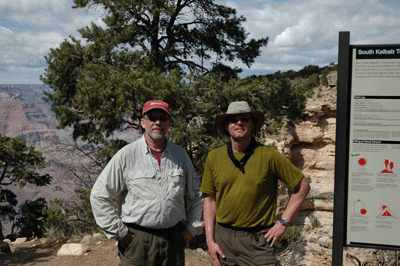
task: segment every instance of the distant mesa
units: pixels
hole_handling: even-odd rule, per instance
[[[46,85],[4,84],[0,86],[0,133],[7,136],[13,137],[17,136],[29,145],[34,145],[45,139],[49,140],[58,138],[58,135],[56,131],[57,122],[51,110],[51,105],[43,100],[44,91],[50,91],[50,88]]]

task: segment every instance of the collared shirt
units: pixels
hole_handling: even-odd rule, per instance
[[[202,199],[200,189],[200,180],[189,157],[183,148],[168,140],[166,144],[166,148],[162,156],[160,165],[148,146],[143,135],[143,137],[126,146],[117,152],[101,173],[93,187],[91,194],[91,202],[93,213],[97,223],[109,238],[113,237],[119,239],[123,238],[129,230],[124,223],[134,223],[141,226],[154,229],[164,229],[172,227],[183,220],[192,235],[201,234],[203,225],[202,216]],[[119,216],[115,212],[113,200],[119,195]]]
[[[235,166],[228,154],[226,145],[211,151],[206,160],[202,181],[201,189],[202,193],[209,195],[216,195],[216,222],[236,227],[247,228],[262,226],[270,226],[274,223],[277,206],[278,188],[278,178],[282,181],[290,188],[294,188],[300,183],[304,176],[300,170],[274,148],[259,144],[255,147],[254,151],[244,166],[244,173],[236,166]],[[237,160],[241,160],[245,154],[241,152],[234,152],[233,154]]]

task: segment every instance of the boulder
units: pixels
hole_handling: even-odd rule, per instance
[[[18,238],[11,244],[16,245],[21,244],[26,242],[27,240],[27,238],[25,237],[21,237],[23,238]]]
[[[95,242],[102,240],[106,238],[104,234],[100,233],[96,233],[94,234],[93,235],[92,241],[93,240]]]
[[[64,244],[57,253],[57,256],[82,256],[88,249],[86,245],[78,243],[67,243],[69,244]]]
[[[81,239],[80,244],[85,244],[85,245],[89,244],[92,240],[92,235],[86,235]]]

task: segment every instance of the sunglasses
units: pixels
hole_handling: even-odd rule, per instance
[[[147,119],[152,122],[160,121],[161,122],[165,122],[169,120],[169,116],[164,115],[160,116],[153,115],[150,115],[146,116]]]
[[[231,117],[229,117],[228,120],[230,123],[234,123],[235,124],[239,122],[240,120],[243,123],[248,123],[251,119],[252,118],[245,116],[247,117],[243,117],[233,116]]]

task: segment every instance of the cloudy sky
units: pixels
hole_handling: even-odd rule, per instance
[[[262,52],[250,69],[238,63],[235,65],[244,69],[244,75],[273,73],[277,71],[298,70],[308,65],[326,66],[331,62],[337,63],[338,37],[340,31],[350,31],[350,44],[400,44],[400,0],[332,0],[328,1],[322,0],[236,0],[232,1],[218,0],[217,3],[228,5],[237,9],[239,15],[244,15],[247,19],[245,26],[250,33],[250,38],[269,37],[269,44]],[[44,56],[49,53],[50,49],[58,47],[61,42],[70,35],[80,38],[77,29],[86,26],[92,21],[101,25],[101,18],[104,14],[99,10],[72,9],[73,0],[0,0],[0,84],[41,84],[39,77],[43,72],[46,65]]]

